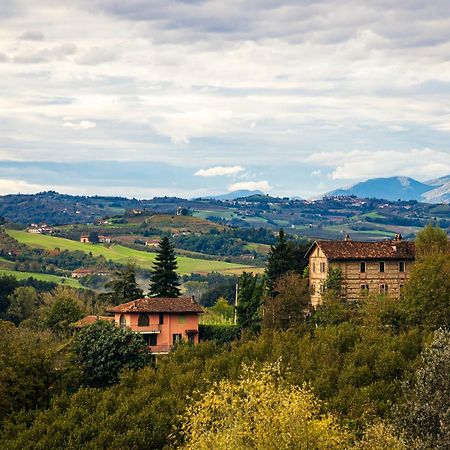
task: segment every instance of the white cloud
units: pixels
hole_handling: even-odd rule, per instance
[[[272,188],[267,180],[264,180],[260,181],[250,181],[240,182],[234,183],[228,186],[228,191],[233,192],[233,191],[242,190],[259,190],[265,192],[270,191]]]
[[[92,121],[84,120],[79,122],[75,122],[67,121],[63,123],[63,127],[65,127],[77,130],[87,129],[91,129],[96,127],[96,123]]]
[[[226,176],[235,175],[245,170],[242,166],[218,166],[205,169],[200,169],[193,175],[198,176],[205,177],[222,176]]]
[[[84,65],[95,65],[113,61],[117,58],[117,49],[109,48],[105,48],[93,47],[87,51],[82,55],[76,59],[76,63]]]
[[[35,31],[29,30],[31,31],[26,31],[22,33],[19,37],[20,40],[41,41],[44,40],[44,34],[40,31]]]
[[[322,172],[319,168],[318,170],[315,170],[311,172],[311,176],[315,176],[317,177],[321,176]]]
[[[34,184],[31,184],[23,180],[13,179],[0,179],[0,195],[12,194],[19,193],[27,194],[31,193],[35,193],[41,191],[42,186]]]
[[[401,175],[420,178],[424,180],[436,176],[441,176],[450,173],[450,156],[445,152],[427,148],[423,149],[416,149],[401,151],[396,150],[382,151],[355,150],[347,152],[320,152],[311,154],[306,161],[326,167],[331,167],[334,169],[331,175],[331,179],[338,180],[366,179],[366,178]]]

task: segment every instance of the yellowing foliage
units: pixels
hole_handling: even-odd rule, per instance
[[[189,406],[182,420],[181,433],[184,439],[184,449],[200,450],[204,449],[227,450],[259,449],[263,450],[302,449],[339,449],[348,448],[352,437],[338,422],[335,416],[320,414],[321,404],[307,387],[290,386],[284,383],[279,363],[267,364],[260,371],[252,367],[244,367],[243,374],[237,381],[225,380],[215,383],[202,399]]]

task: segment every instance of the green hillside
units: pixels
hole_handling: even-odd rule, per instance
[[[0,269],[0,275],[9,275],[13,276],[19,280],[27,279],[31,277],[38,280],[42,281],[51,282],[67,286],[78,288],[83,288],[79,282],[75,279],[62,277],[55,275],[46,274],[31,272],[24,272],[16,271],[12,270]]]
[[[146,269],[150,269],[155,258],[155,253],[151,253],[132,249],[119,245],[115,245],[107,246],[99,244],[87,244],[76,241],[45,235],[35,234],[31,234],[24,231],[12,230],[7,230],[8,234],[20,242],[29,246],[39,248],[50,250],[57,248],[63,250],[91,252],[95,256],[103,256],[108,260],[124,264],[131,261]],[[208,273],[214,271],[225,273],[239,273],[245,270],[250,271],[250,266],[218,261],[199,259],[182,256],[177,256],[178,267],[180,275],[194,272],[199,273]]]

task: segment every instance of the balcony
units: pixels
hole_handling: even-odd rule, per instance
[[[170,345],[155,345],[153,346],[149,346],[149,349],[152,354],[168,354],[172,346]]]
[[[133,329],[133,331],[145,334],[156,333],[160,333],[161,331],[161,325],[159,324],[150,324],[146,326],[137,326],[137,327]]]

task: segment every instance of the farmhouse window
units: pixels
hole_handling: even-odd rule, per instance
[[[379,269],[380,273],[384,273],[385,271],[385,262],[380,262],[379,265]]]
[[[360,271],[361,273],[365,273],[366,271],[366,262],[361,262],[360,265]]]
[[[174,345],[182,341],[182,335],[180,334],[173,334],[173,343]]]
[[[405,272],[405,263],[404,261],[400,261],[399,264],[399,272]]]
[[[121,313],[119,321],[120,328],[126,328],[126,317],[123,313],[122,315]]]
[[[159,324],[164,324],[164,315],[163,313],[159,313]]]
[[[369,285],[367,284],[361,284],[361,287],[360,285],[361,290],[363,293],[367,293],[369,290]]]
[[[179,314],[178,318],[178,322],[181,324],[184,324],[186,322],[186,318],[185,314]]]
[[[379,292],[383,294],[387,293],[388,289],[388,285],[386,284],[380,284],[379,291]]]
[[[320,272],[323,273],[325,272],[325,269],[326,267],[324,262],[321,262],[320,265]]]

